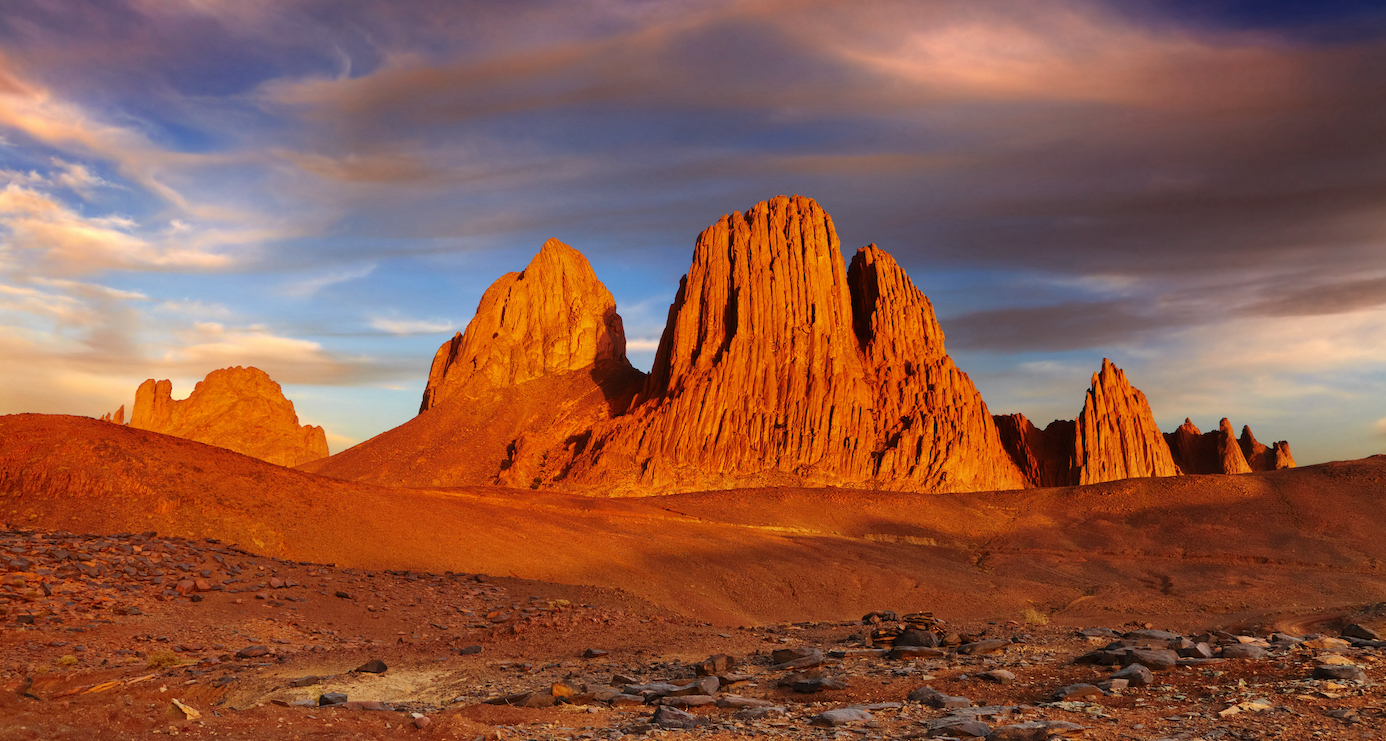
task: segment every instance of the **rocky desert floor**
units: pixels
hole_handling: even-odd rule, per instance
[[[721,626],[661,608],[619,589],[570,586],[480,574],[383,571],[277,559],[227,543],[143,534],[81,535],[34,529],[1,529],[0,739],[118,739],[172,736],[273,739],[433,737],[462,739],[797,738],[1371,739],[1386,736],[1386,695],[1381,686],[1386,603],[1326,612],[1305,611],[1195,629],[1152,621],[1068,625],[1039,613],[997,620],[900,613],[889,603],[862,619]]]

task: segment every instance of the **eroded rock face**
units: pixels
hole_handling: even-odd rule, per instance
[[[993,422],[972,382],[948,359],[932,308],[889,255],[872,245],[859,251],[847,268],[831,217],[809,198],[781,197],[722,218],[698,236],[692,263],[677,292],[650,376],[628,414],[595,429],[592,446],[574,461],[565,485],[623,487],[660,491],[784,484],[879,486],[926,491],[962,491],[1019,488],[1024,480],[1003,449]]]
[[[1130,385],[1123,371],[1104,358],[1102,369],[1093,375],[1083,409],[1075,421],[1055,420],[1041,432],[1022,415],[997,416],[996,420],[1007,450],[1031,486],[1064,486],[1105,482],[1128,478],[1179,475],[1169,448],[1159,431],[1144,394]]]
[[[105,414],[100,417],[100,421],[111,422],[118,425],[125,425],[125,408],[122,404],[115,412]]]
[[[219,446],[279,465],[292,466],[325,457],[328,451],[323,428],[315,426],[300,426],[292,402],[284,397],[281,387],[264,372],[252,367],[232,367],[211,372],[204,381],[198,383],[189,398],[179,401],[172,400],[172,381],[148,379],[138,388],[129,426]]]
[[[612,296],[595,275],[585,257],[556,239],[549,239],[524,271],[503,275],[484,293],[475,316],[465,331],[442,345],[434,357],[420,409],[421,413],[460,392],[519,385],[542,376],[572,372],[602,362],[626,364],[624,330]]]
[[[1086,396],[1084,408],[1076,420],[1075,456],[1075,484],[1087,484],[1139,477],[1173,476],[1179,473],[1169,448],[1155,422],[1146,397],[1128,382],[1124,373],[1104,357],[1102,369],[1093,376],[1091,387]]]

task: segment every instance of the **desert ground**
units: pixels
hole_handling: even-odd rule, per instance
[[[154,734],[264,738],[371,738],[413,733],[448,738],[736,738],[747,736],[899,738],[990,733],[992,738],[1377,738],[1384,720],[1375,631],[1386,629],[1386,545],[1380,538],[1386,457],[1245,475],[1128,480],[1081,487],[959,494],[776,488],[610,499],[491,487],[404,489],[341,481],[282,467],[195,442],[75,416],[0,416],[0,513],[4,520],[3,738],[142,738]],[[1101,687],[1134,650],[1168,651],[1179,662],[1143,686]],[[892,634],[931,613],[936,646],[889,654]],[[316,704],[329,692],[347,695],[344,703]],[[354,670],[382,661],[383,673]]]

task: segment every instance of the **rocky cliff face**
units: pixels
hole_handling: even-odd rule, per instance
[[[1144,394],[1130,385],[1124,373],[1104,358],[1102,369],[1094,375],[1083,408],[1076,421],[1075,461],[1075,484],[1087,484],[1139,477],[1170,476],[1179,474],[1168,446],[1163,439]]]
[[[279,465],[292,466],[328,456],[324,428],[313,426],[299,426],[292,402],[284,397],[281,387],[262,371],[252,367],[215,370],[197,385],[186,400],[173,401],[171,381],[148,379],[138,388],[129,426],[219,446]]]
[[[970,380],[948,359],[931,305],[886,253],[873,246],[861,249],[847,268],[831,218],[812,199],[781,197],[722,218],[698,236],[691,266],[674,299],[653,367],[642,392],[626,415],[594,430],[593,443],[574,460],[562,485],[667,491],[765,484],[825,484],[887,487],[925,491],[961,491],[1019,488],[1024,480],[1001,446],[993,421]]]
[[[1168,446],[1158,429],[1145,396],[1130,384],[1123,371],[1104,359],[1102,369],[1093,375],[1083,409],[1074,421],[1055,420],[1041,432],[1022,415],[1007,415],[996,419],[1008,452],[1024,473],[1027,483],[1033,486],[1062,486],[1095,483],[1138,477],[1173,476],[1179,473]]]
[[[523,272],[504,274],[485,293],[467,329],[442,345],[435,356],[418,417],[330,458],[305,465],[304,470],[340,478],[393,486],[440,486],[497,485],[529,489],[562,476],[574,458],[587,448],[594,427],[626,409],[646,378],[626,361],[624,330],[612,296],[581,254],[557,240],[548,240]]]
[[[111,422],[118,425],[125,425],[125,408],[122,404],[115,412],[103,414],[100,418],[100,421]]]
[[[626,365],[624,331],[611,294],[595,275],[584,256],[556,239],[549,239],[523,272],[504,274],[483,295],[475,316],[465,331],[443,344],[435,355],[420,408],[421,414],[457,393],[480,393],[484,389],[514,386],[547,375],[567,373],[604,362]]]

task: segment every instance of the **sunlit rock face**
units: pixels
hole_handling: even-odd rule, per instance
[[[723,217],[699,235],[690,267],[671,306],[654,364],[643,390],[626,414],[594,430],[593,443],[569,466],[567,485],[653,491],[687,490],[765,484],[840,485],[930,491],[974,491],[1022,487],[1025,481],[1003,448],[989,412],[969,378],[947,356],[932,306],[889,255],[873,245],[860,249],[846,265],[831,217],[811,198],[780,197]]]
[[[420,408],[420,414],[457,394],[482,393],[487,389],[518,385],[545,375],[566,373],[604,362],[626,365],[624,329],[611,294],[598,279],[584,256],[556,239],[549,239],[523,272],[504,274],[485,293],[467,330],[442,345],[435,355]]]
[[[179,401],[172,399],[172,381],[148,379],[138,388],[129,426],[219,446],[282,466],[294,466],[328,456],[325,431],[319,426],[300,426],[292,402],[284,397],[281,387],[263,371],[252,367],[233,367],[214,371],[197,384],[189,397]]]
[[[1030,486],[1063,486],[1104,482],[1128,478],[1170,476],[1179,474],[1169,448],[1159,430],[1145,395],[1130,384],[1123,371],[1104,358],[1102,368],[1094,374],[1081,411],[1075,421],[1055,420],[1041,432],[1021,414],[996,418],[1006,446]]]

